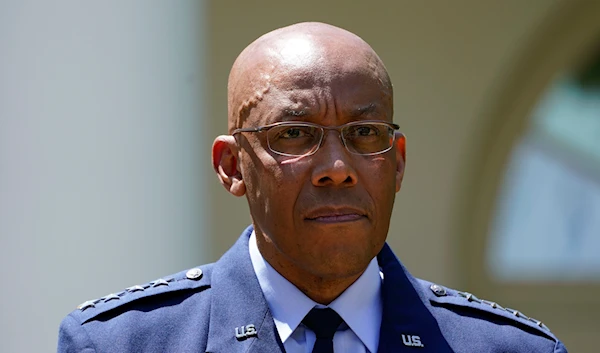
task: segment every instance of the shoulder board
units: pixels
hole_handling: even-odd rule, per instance
[[[203,287],[207,288],[210,287],[210,272],[212,268],[212,264],[210,264],[180,272],[176,274],[155,280],[145,284],[132,286],[118,292],[112,293],[97,299],[87,301],[77,306],[77,310],[72,313],[82,324],[101,314],[128,303],[144,298],[161,294],[185,290],[197,289]]]
[[[473,294],[444,287],[440,285],[422,280],[420,280],[421,284],[427,287],[430,293],[429,300],[442,305],[450,305],[466,307],[487,312],[493,315],[497,315],[514,321],[518,323],[535,329],[550,338],[556,340],[556,338],[545,324],[540,321],[530,317],[514,309],[504,307],[495,302],[478,298]]]

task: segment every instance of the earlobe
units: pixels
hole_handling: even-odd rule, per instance
[[[239,167],[237,155],[237,145],[234,137],[229,135],[222,135],[217,137],[213,143],[212,150],[212,161],[213,167],[221,184],[224,186],[227,191],[236,196],[243,196],[245,193],[245,185]]]
[[[395,142],[396,154],[396,192],[400,191],[403,178],[404,174],[406,159],[406,139],[405,135],[399,132],[396,132]]]

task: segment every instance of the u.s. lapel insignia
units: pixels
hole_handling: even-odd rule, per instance
[[[413,347],[417,347],[421,348],[425,346],[424,345],[421,341],[421,340],[420,336],[414,335],[412,335],[402,334],[402,340],[404,345],[406,346]]]
[[[236,327],[235,330],[236,337],[238,340],[242,340],[247,338],[250,337],[257,336],[257,332],[254,324],[250,324],[248,325],[243,326],[239,327]]]

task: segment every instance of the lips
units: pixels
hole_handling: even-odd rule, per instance
[[[337,223],[358,221],[367,217],[366,212],[362,210],[354,208],[348,207],[324,207],[309,211],[304,218],[311,221],[326,223]]]

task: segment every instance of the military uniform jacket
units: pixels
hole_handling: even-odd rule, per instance
[[[57,352],[209,352],[213,353],[252,352],[285,352],[277,330],[253,269],[249,255],[248,240],[253,228],[248,227],[234,246],[216,263],[202,266],[84,303],[61,322]],[[398,260],[387,244],[378,255],[378,262],[383,275],[382,291],[383,311],[378,352],[437,353],[452,352],[553,353],[566,352],[566,348],[543,324],[518,312],[475,297],[470,294],[449,289],[412,277]]]

